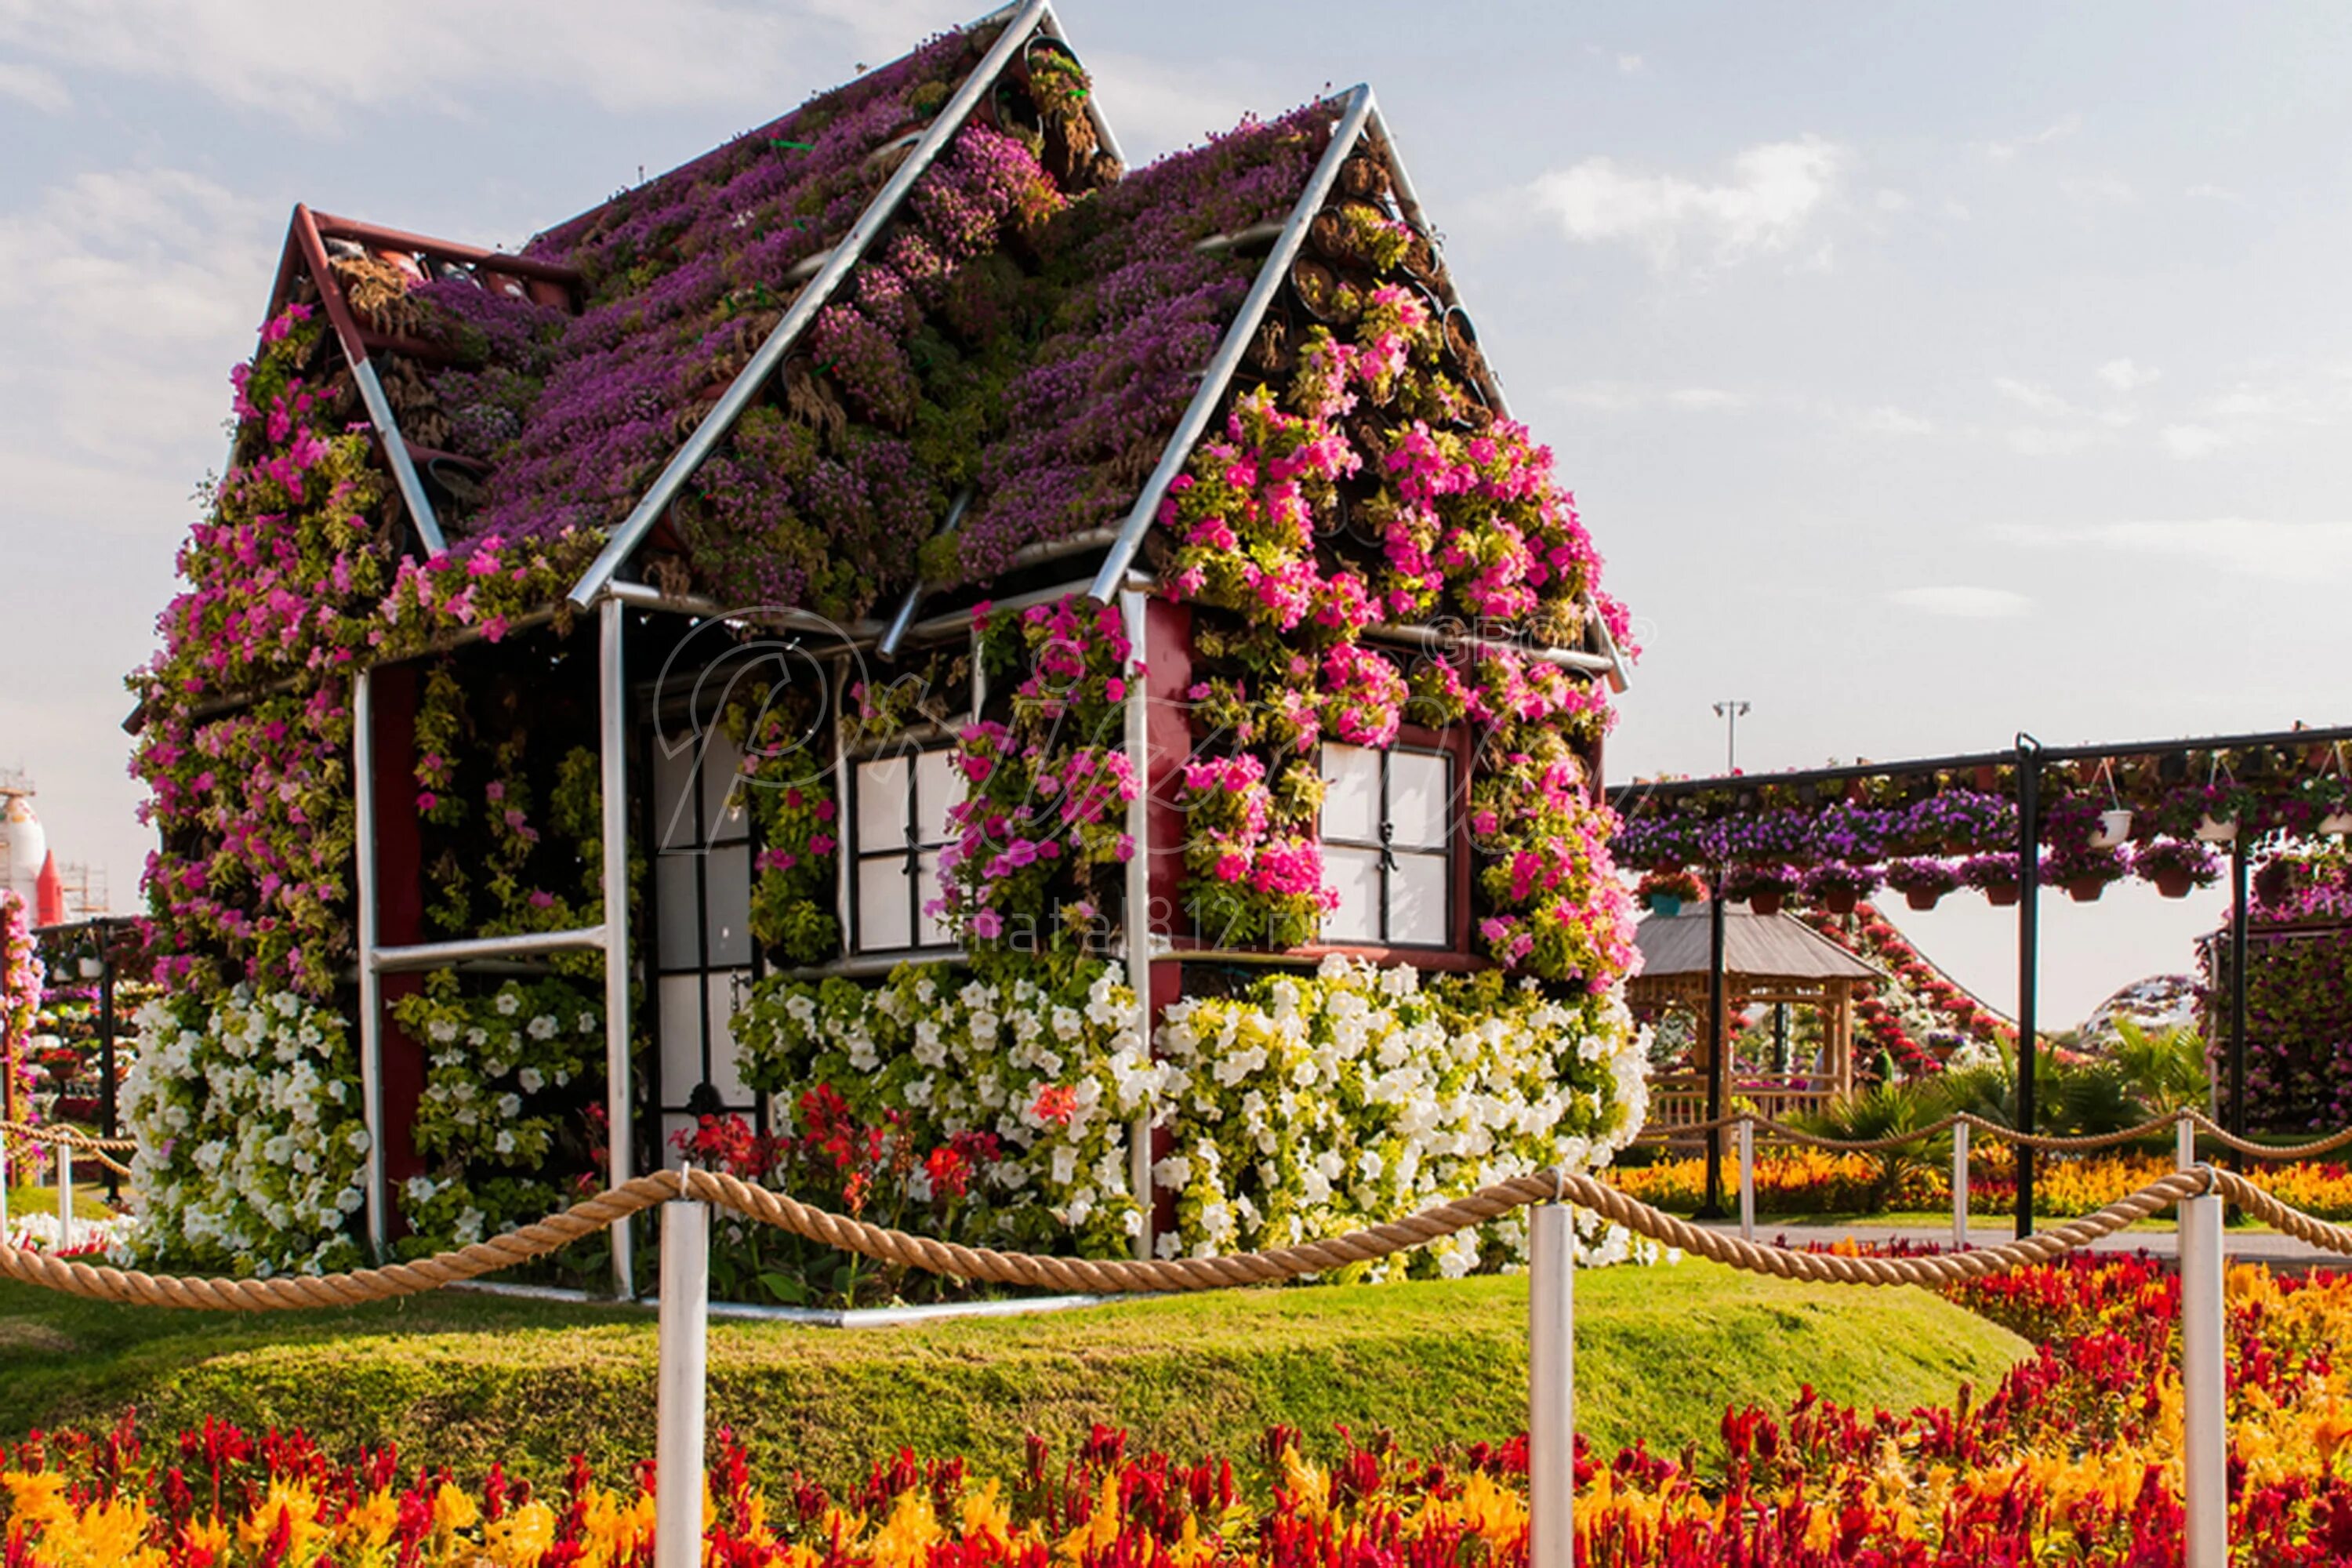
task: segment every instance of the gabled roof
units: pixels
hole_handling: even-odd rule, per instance
[[[1882,973],[1793,917],[1779,912],[1769,915],[1728,908],[1725,912],[1725,973],[1752,981],[1876,980]],[[1635,936],[1643,959],[1640,978],[1652,980],[1708,974],[1710,968],[1709,916],[1703,902],[1672,916],[1652,914],[1640,921]]]

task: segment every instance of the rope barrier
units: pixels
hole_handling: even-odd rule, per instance
[[[1962,1252],[1902,1258],[1795,1251],[1747,1240],[1667,1215],[1588,1174],[1550,1169],[1510,1179],[1404,1218],[1320,1242],[1241,1255],[1154,1260],[1095,1259],[998,1252],[914,1235],[835,1213],[718,1173],[665,1172],[640,1177],[529,1226],[425,1259],[332,1275],[251,1279],[156,1276],[0,1245],[0,1276],[95,1300],[201,1310],[254,1311],[347,1306],[427,1291],[529,1261],[672,1198],[703,1201],[836,1249],[970,1281],[1042,1288],[1083,1294],[1193,1291],[1275,1282],[1407,1251],[1525,1206],[1564,1200],[1636,1234],[1710,1261],[1783,1279],[1819,1283],[1940,1286],[2051,1261],[2191,1196],[2222,1194],[2284,1232],[2324,1250],[2352,1255],[2352,1230],[2296,1210],[2233,1173],[2203,1166],[2169,1174],[2094,1213],[2012,1241]]]
[[[109,1151],[135,1152],[138,1146],[134,1139],[103,1139],[68,1128],[46,1126],[13,1121],[0,1121],[0,1132],[27,1142],[54,1144],[58,1143],[90,1152]]]

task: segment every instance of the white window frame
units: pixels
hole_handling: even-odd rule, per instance
[[[926,917],[923,907],[940,893],[944,879],[935,875],[927,885],[921,874],[926,857],[936,866],[939,852],[955,840],[950,834],[934,839],[920,833],[924,811],[921,757],[949,757],[948,777],[960,784],[963,776],[952,763],[959,745],[952,738],[918,742],[905,740],[846,759],[844,853],[845,868],[843,923],[851,954],[955,952],[960,944],[943,925]],[[903,806],[894,825],[903,842],[878,847],[868,847],[865,801],[866,769],[896,763],[907,768]],[[868,876],[904,876],[908,883],[906,930],[876,934],[868,932],[864,913]],[[950,805],[965,797],[963,790],[955,790]],[[926,925],[935,926],[931,940],[926,940]]]
[[[1334,752],[1373,759],[1379,775],[1375,788],[1373,836],[1368,838],[1339,836],[1328,825],[1331,804],[1328,795],[1317,821],[1328,871],[1332,847],[1374,853],[1379,857],[1371,934],[1334,935],[1328,930],[1338,910],[1324,916],[1324,942],[1339,946],[1370,946],[1436,952],[1455,951],[1459,944],[1458,873],[1459,837],[1452,814],[1457,784],[1458,758],[1454,750],[1442,742],[1432,744],[1400,742],[1382,749],[1328,742],[1318,752],[1318,768],[1328,785],[1334,781]],[[1437,837],[1433,843],[1397,845],[1393,817],[1393,760],[1402,754],[1436,760],[1443,767]],[[1439,868],[1444,901],[1436,941],[1408,941],[1394,934],[1399,864],[1406,859],[1433,861]]]

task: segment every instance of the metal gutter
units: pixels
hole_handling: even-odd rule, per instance
[[[1310,223],[1326,202],[1342,164],[1377,109],[1370,87],[1360,84],[1341,97],[1342,108],[1329,142],[1204,373],[1200,385],[1130,512],[1120,525],[1088,592],[1103,604],[1111,601],[1171,486],[1205,431],[1264,316],[1286,281],[1289,267],[1303,244]]]
[[[351,365],[371,423],[375,426],[389,468],[427,554],[440,554],[447,548],[446,541],[379,379],[370,361],[362,334],[335,281],[317,222],[307,205],[296,205],[293,222],[296,237],[318,287],[328,315]]]
[[[471,960],[538,957],[563,952],[599,951],[606,944],[604,926],[551,931],[483,937],[371,950],[368,968],[379,974],[438,969]]]
[[[1051,9],[1047,0],[1025,0],[1018,14],[925,131],[920,141],[870,202],[850,231],[682,447],[677,451],[566,596],[576,605],[587,607],[650,531],[690,477],[726,437],[788,355],[802,332],[888,224],[913,186],[944,150]]]

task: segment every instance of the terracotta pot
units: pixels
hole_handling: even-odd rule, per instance
[[[2177,900],[2188,897],[2194,885],[2193,876],[2188,869],[2179,868],[2166,868],[2156,872],[2154,879],[2159,894],[2165,898]]]
[[[1989,903],[1995,907],[2011,907],[2020,902],[2021,889],[2017,882],[1995,884],[1986,887],[1983,890]]]
[[[1940,889],[1929,888],[1916,888],[1906,890],[1905,895],[1907,905],[1913,910],[1922,911],[1931,910],[1937,907],[1943,894]]]
[[[1976,787],[1979,792],[1990,793],[1996,788],[1998,782],[1998,768],[1991,765],[1983,765],[1975,769],[1974,779]]]
[[[2070,898],[2075,901],[2084,903],[2095,901],[2100,898],[2105,883],[2104,879],[2086,876],[2072,879],[2066,883],[2066,890]]]
[[[1857,890],[1850,888],[1842,888],[1823,893],[1822,903],[1831,913],[1841,916],[1853,914],[1858,903],[1860,896]]]
[[[1768,891],[1759,890],[1749,894],[1748,900],[1753,913],[1769,916],[1779,913],[1784,902],[1785,894],[1780,891]]]

